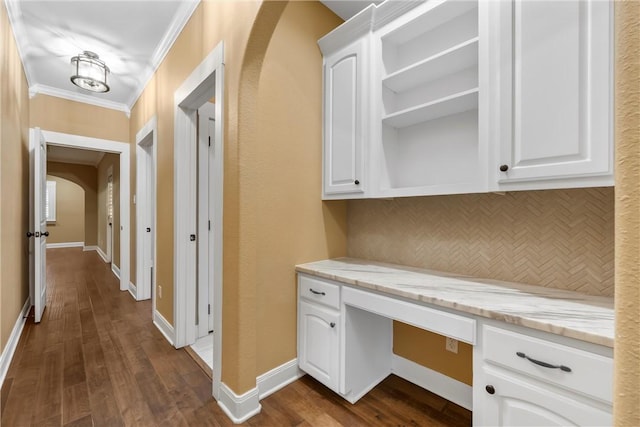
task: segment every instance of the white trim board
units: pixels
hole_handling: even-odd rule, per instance
[[[101,151],[119,154],[120,164],[120,255],[121,262],[120,283],[120,290],[124,291],[128,290],[130,278],[130,163],[130,144],[126,142],[115,141],[43,130],[42,132],[48,145],[52,145],[98,151]]]
[[[62,242],[58,243],[47,243],[46,246],[47,249],[63,248],[82,247],[84,248],[84,242]]]
[[[111,264],[111,269],[114,275],[119,279],[121,278],[121,272],[118,266],[117,267],[113,261]],[[129,286],[128,285],[126,290],[129,290]]]
[[[10,365],[15,353],[22,332],[26,321],[26,316],[28,315],[31,305],[28,297],[19,314],[5,347],[0,355],[0,389],[3,384]]]
[[[259,400],[263,399],[283,388],[305,375],[305,373],[298,368],[298,362],[297,358],[277,367],[257,377],[256,381],[259,395]]]
[[[98,250],[98,246],[94,245],[90,245],[88,246],[84,246],[83,249],[84,252],[89,251],[96,251]]]
[[[153,317],[153,323],[171,345],[174,345],[174,327],[164,318],[160,312],[154,310]]]
[[[104,263],[108,263],[107,255],[105,253],[99,246],[96,246],[96,251],[97,253],[103,261]]]
[[[472,387],[468,385],[438,372],[425,367],[403,357],[393,354],[392,357],[392,373],[408,381],[413,383],[469,410],[473,409],[473,396]]]
[[[261,406],[259,402],[259,394],[257,386],[241,395],[235,394],[227,385],[221,382],[220,385],[220,391],[218,400],[218,404],[226,415],[236,424],[242,423],[257,414],[261,411]]]
[[[129,284],[129,288],[128,290],[131,295],[134,299],[135,300],[137,300],[137,289],[135,284],[131,282]]]

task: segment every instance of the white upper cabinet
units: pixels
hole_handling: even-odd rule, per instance
[[[324,164],[323,199],[413,196],[613,185],[612,82],[613,23],[612,2],[604,0],[506,0],[502,1],[448,0],[407,1],[388,0],[376,6],[372,5],[318,41],[324,56]]]
[[[324,58],[324,84],[325,90],[324,113],[324,175],[323,192],[326,198],[335,194],[342,195],[346,193],[355,195],[364,193],[368,181],[363,176],[364,166],[363,147],[368,131],[367,127],[368,121],[363,109],[367,108],[365,103],[366,81],[365,49],[368,40],[362,39]]]
[[[480,83],[483,58],[479,56],[481,40],[485,37],[480,28],[480,4],[476,1],[443,1],[433,0],[424,3],[373,32],[375,71],[373,80],[374,114],[372,125],[373,169],[378,171],[377,196],[388,197],[433,194],[448,194],[486,191],[486,139],[481,137],[479,126],[481,94]]]
[[[490,182],[497,182],[497,189],[518,189],[526,181],[529,189],[613,185],[612,88],[612,3],[599,0],[575,0],[549,1],[517,0],[513,1],[492,2],[491,18],[494,23],[490,45],[494,78],[491,103],[494,110],[492,137],[495,143],[494,160],[490,167]]]

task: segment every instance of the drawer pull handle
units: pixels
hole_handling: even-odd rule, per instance
[[[324,292],[315,291],[314,289],[310,288],[310,292],[314,294],[319,295],[325,296],[327,294]]]
[[[517,352],[516,355],[522,358],[524,358],[531,362],[535,364],[546,368],[555,369],[559,369],[566,372],[570,372],[573,371],[569,367],[562,365],[555,365],[528,357],[525,353],[521,352]]]

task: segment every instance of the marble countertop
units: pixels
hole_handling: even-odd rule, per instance
[[[347,284],[456,310],[465,313],[502,321],[613,348],[614,338],[614,298],[590,296],[575,292],[494,280],[476,278],[454,274],[351,258],[339,258],[303,264],[296,266],[297,271]]]

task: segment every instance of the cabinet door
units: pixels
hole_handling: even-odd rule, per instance
[[[485,376],[486,384],[477,384],[481,388],[489,387],[495,393],[484,392],[480,402],[474,402],[474,409],[483,412],[479,418],[482,425],[499,426],[596,426],[611,425],[612,421],[611,412],[606,410],[594,403],[588,404],[572,399],[568,393],[559,394],[552,388],[520,378],[485,368]]]
[[[339,370],[339,312],[317,305],[308,303],[300,300],[298,318],[298,362],[301,369],[334,391],[338,392]]]
[[[364,98],[366,89],[365,56],[366,39],[363,39],[335,53],[325,57],[324,62],[324,195],[339,195],[330,198],[346,198],[350,194],[362,194],[367,184],[364,174],[363,146],[367,131],[365,127],[365,105]]]
[[[514,0],[495,4],[494,26],[499,33],[494,40],[495,67],[494,80],[499,93],[493,101],[498,115],[494,121],[500,146],[496,161],[490,168],[499,183],[564,178],[579,178],[600,175],[612,175],[613,144],[612,131],[612,2],[596,0],[554,0],[550,1]]]

